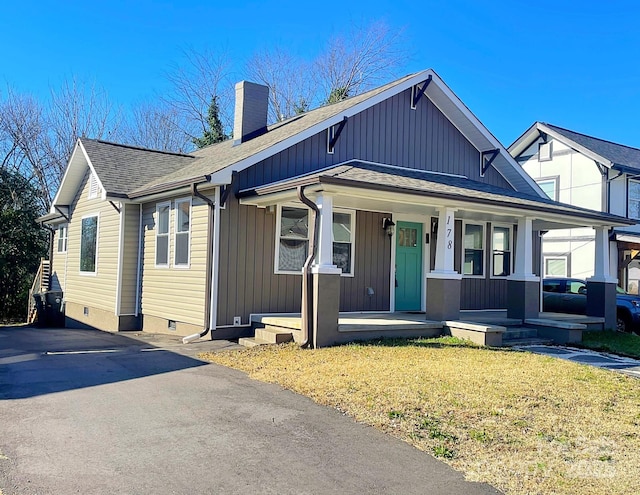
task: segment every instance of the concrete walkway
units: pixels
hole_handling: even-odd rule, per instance
[[[570,347],[539,345],[531,346],[518,346],[513,348],[563,359],[582,364],[594,366],[620,372],[640,379],[640,360],[619,356],[612,354],[584,349]]]
[[[0,490],[5,494],[94,494],[117,493],[146,494],[445,494],[483,495],[499,493],[489,485],[464,481],[463,475],[431,456],[329,408],[276,386],[249,379],[244,373],[197,360],[197,353],[236,345],[223,341],[182,345],[177,338],[144,334],[111,334],[97,331],[54,329],[0,328]]]

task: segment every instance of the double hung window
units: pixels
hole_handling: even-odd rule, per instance
[[[191,198],[175,200],[175,228],[174,241],[175,251],[174,266],[179,267],[187,267],[189,265],[191,210]]]
[[[63,224],[58,226],[57,233],[57,253],[63,253],[67,251],[68,235],[68,224]]]
[[[470,276],[484,276],[484,225],[467,223],[464,229],[464,252],[463,275]]]
[[[155,265],[158,267],[169,267],[169,238],[170,218],[171,202],[167,202],[165,203],[160,203],[156,205],[156,242]]]
[[[492,229],[492,276],[496,277],[507,276],[511,274],[511,237],[511,227],[493,226]]]

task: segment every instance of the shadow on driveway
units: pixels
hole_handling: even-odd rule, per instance
[[[45,329],[29,327],[2,327],[0,331],[0,400],[25,398],[128,380],[201,366],[208,364],[191,356],[171,350],[171,343],[178,349],[177,340],[160,340],[162,347],[153,344],[149,336],[143,340],[96,330],[56,329]]]

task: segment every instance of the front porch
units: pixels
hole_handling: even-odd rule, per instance
[[[581,331],[592,330],[602,330],[604,326],[604,318],[569,314],[540,312],[537,318],[521,319],[508,317],[507,310],[494,310],[490,311],[461,311],[460,319],[445,321],[425,320],[425,313],[417,312],[374,313],[340,313],[338,320],[338,333],[336,343],[383,338],[435,337],[442,335],[451,335],[470,340],[482,345],[505,346],[535,344],[555,342],[562,343],[581,341]],[[255,331],[255,337],[240,339],[240,343],[248,347],[264,344],[292,341],[300,342],[302,338],[302,320],[300,314],[259,314],[251,316],[251,324]]]

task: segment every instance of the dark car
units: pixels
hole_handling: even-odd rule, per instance
[[[543,311],[548,312],[579,314],[586,314],[587,292],[586,281],[579,279],[555,277],[543,279]],[[626,332],[633,331],[637,333],[640,328],[640,296],[629,294],[617,286],[616,302],[617,310],[617,330]]]

